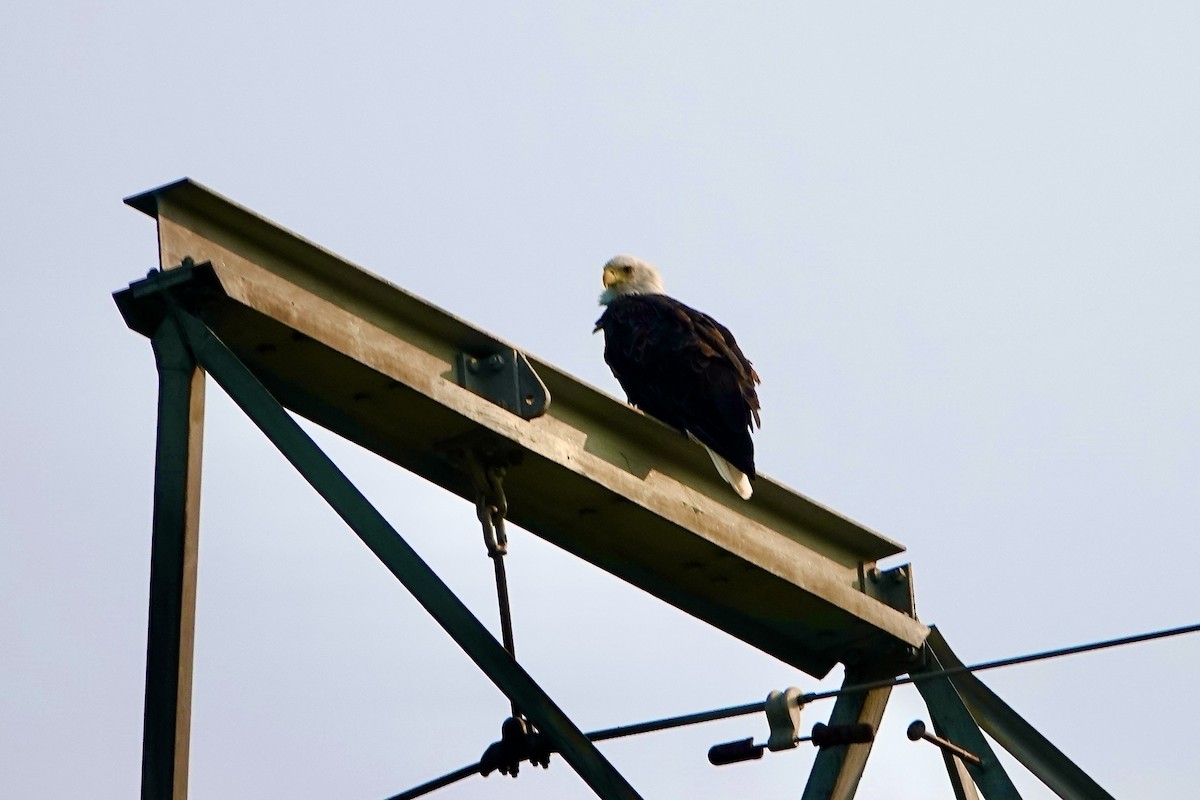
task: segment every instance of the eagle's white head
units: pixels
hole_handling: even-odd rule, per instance
[[[665,289],[660,275],[655,267],[635,257],[627,255],[619,255],[606,262],[603,271],[603,284],[605,288],[599,299],[600,305],[606,305],[619,296],[639,294],[665,294]]]

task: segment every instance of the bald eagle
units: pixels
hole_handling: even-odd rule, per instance
[[[688,435],[706,448],[719,474],[746,500],[753,494],[750,482],[755,477],[752,426],[761,426],[756,388],[760,379],[728,329],[707,315],[666,295],[660,274],[651,264],[623,254],[608,261],[603,270],[604,291],[599,302],[606,307],[593,331],[604,330],[605,341],[604,358],[627,395],[629,403]]]

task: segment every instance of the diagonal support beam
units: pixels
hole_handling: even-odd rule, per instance
[[[966,764],[958,755],[943,750],[941,754],[948,774],[950,778],[955,800],[980,800],[977,788],[967,769]]]
[[[204,376],[171,319],[164,319],[151,336],[159,376],[158,411],[151,553],[141,797],[145,800],[185,800],[187,796],[201,462],[204,403]]]
[[[199,320],[175,306],[171,311],[196,359],[394,575],[492,681],[553,743],[564,758],[598,796],[607,800],[629,800],[640,796],[462,603],[240,361]]]
[[[853,800],[873,744],[868,743],[822,748],[817,755],[801,800]],[[832,726],[868,723],[877,731],[893,687],[885,686],[865,691],[838,695],[828,724]],[[842,687],[867,683],[880,678],[878,674],[869,674],[847,668]]]
[[[1020,800],[1020,795],[949,678],[945,676],[922,678],[922,674],[940,672],[947,667],[930,648],[925,647],[926,660],[922,667],[909,671],[916,686],[925,701],[937,732],[941,735],[979,757],[981,764],[964,764],[967,771],[987,800]],[[950,774],[952,785],[961,771],[956,768]],[[948,770],[952,766],[947,762]]]
[[[950,677],[951,682],[981,728],[1060,797],[1066,800],[1113,800],[1111,795],[970,672],[964,671]],[[962,669],[963,665],[936,628],[932,628],[927,644],[945,669]]]

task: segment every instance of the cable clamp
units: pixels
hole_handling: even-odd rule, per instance
[[[485,545],[489,556],[493,558],[503,557],[507,552],[507,537],[504,525],[508,507],[503,487],[503,480],[506,473],[506,467],[494,465],[485,466],[474,453],[469,453],[467,463],[476,492],[477,515],[482,527]]]

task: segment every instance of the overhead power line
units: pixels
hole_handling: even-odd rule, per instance
[[[1132,644],[1200,632],[1200,623],[1040,652],[902,677],[846,686],[835,690],[804,694],[802,704],[890,686],[896,686],[948,677],[964,673],[973,673]],[[765,701],[746,704],[594,731],[584,735],[593,742],[652,732],[757,713],[765,710]],[[394,796],[387,800],[410,800],[479,772],[479,764],[473,764]]]
[[[1200,631],[1200,623],[1191,625],[1068,647],[925,673],[847,686],[835,690],[804,694],[804,703],[891,686],[897,686],[970,672],[978,672],[1048,659],[1192,633]],[[763,701],[596,731],[586,734],[592,741],[599,741],[757,713],[763,711],[765,704]]]

